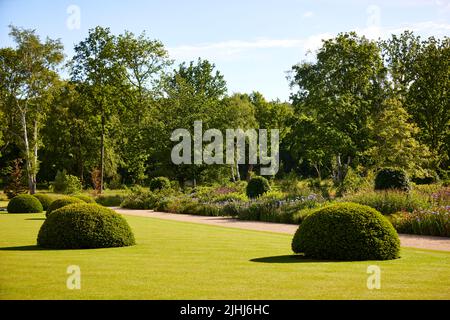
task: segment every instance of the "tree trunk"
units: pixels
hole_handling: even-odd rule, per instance
[[[238,153],[237,144],[235,144],[235,158],[236,174],[236,181],[240,181],[241,180],[240,176],[238,160]]]
[[[341,157],[341,156],[339,153],[336,157],[336,169],[335,178],[336,182],[340,185],[344,180],[346,175],[351,161],[351,158],[352,157],[348,156],[346,164],[342,164]]]
[[[247,173],[246,178],[247,182],[250,181],[251,176],[251,172],[253,171],[254,166],[253,164],[249,164],[247,168]]]
[[[25,149],[25,155],[26,167],[27,171],[28,185],[30,193],[33,191],[32,174],[30,159],[30,153],[28,136],[26,120],[26,114],[25,112],[21,112],[21,119],[23,130],[23,134]]]
[[[315,169],[317,173],[319,181],[321,181],[321,177],[320,166],[316,163],[314,163],[313,166]]]
[[[233,164],[230,166],[231,170],[232,181],[235,182],[236,182],[236,180],[234,172],[234,164]]]
[[[102,117],[101,122],[102,120],[101,129],[101,157],[100,172],[101,170],[100,177],[100,188],[99,193],[101,194],[104,188],[104,144],[104,138],[105,132],[104,134],[105,126],[105,119],[103,114]]]
[[[33,124],[34,128],[33,133],[33,137],[34,141],[33,142],[34,146],[33,147],[34,151],[34,155],[33,160],[31,177],[32,179],[32,187],[30,191],[31,195],[36,193],[36,182],[37,184],[36,178],[38,167],[37,169],[38,149],[38,129],[37,120],[35,119]]]

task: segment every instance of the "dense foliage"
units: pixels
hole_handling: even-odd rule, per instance
[[[130,227],[124,218],[112,210],[95,204],[73,204],[61,208],[57,210],[45,220],[39,232],[37,239],[37,244],[42,247],[57,249],[80,249],[130,246],[135,244],[134,236]]]
[[[81,194],[76,194],[71,197],[73,197],[81,200],[86,203],[95,203],[96,201],[91,197],[87,195]]]
[[[23,195],[18,195],[11,199],[8,204],[7,209],[8,213],[39,213],[43,211],[43,206],[36,197],[25,194],[21,194]]]
[[[81,182],[78,177],[68,174],[67,175],[65,171],[60,172],[59,170],[56,175],[55,180],[52,184],[53,191],[57,193],[69,194],[73,194],[81,191],[82,190],[82,186]]]
[[[369,207],[357,204],[349,203],[339,203],[316,210],[303,220],[292,240],[292,248],[295,253],[304,253],[307,258],[334,260],[388,260],[398,258],[400,249],[400,241],[396,231],[388,220],[377,211]]]
[[[345,196],[342,200],[344,201],[357,203],[369,206],[375,209],[383,214],[387,215],[401,211],[411,212],[417,209],[430,207],[432,204],[429,200],[429,196],[420,194],[415,192],[408,194],[400,191],[390,190],[386,190],[382,191],[365,191]]]
[[[121,195],[99,195],[101,196],[96,197],[95,202],[103,206],[110,207],[116,207],[120,206],[125,197]]]
[[[437,236],[450,237],[450,206],[442,206],[438,207],[434,207],[429,209],[418,209],[411,213],[409,212],[400,212],[391,216],[391,221],[393,225],[399,233]]]
[[[316,179],[319,184],[330,180],[341,195],[347,193],[372,170],[382,167],[400,167],[415,181],[432,177],[447,180],[450,157],[449,65],[450,43],[448,37],[422,39],[408,31],[377,43],[353,32],[340,34],[322,42],[313,61],[303,61],[293,67],[290,76],[292,94],[289,102],[269,101],[259,92],[228,94],[225,78],[210,60],[199,59],[174,66],[163,43],[144,34],[136,35],[130,32],[114,35],[109,28],[99,26],[89,30],[85,39],[77,43],[64,71],[70,75],[70,81],[62,80],[57,72],[63,59],[63,48],[60,40],[40,39],[36,31],[11,26],[10,34],[15,46],[0,48],[0,98],[1,136],[0,178],[10,183],[9,193],[13,196],[27,188],[34,194],[39,183],[43,186],[53,185],[55,191],[68,194],[80,192],[81,185],[101,193],[106,188],[120,188],[124,185],[149,185],[152,177],[165,177],[178,182],[181,188],[207,183],[246,180],[261,169],[261,164],[240,164],[236,155],[227,164],[173,164],[170,156],[174,143],[170,138],[174,129],[185,128],[192,136],[194,120],[202,120],[204,130],[214,128],[222,131],[228,128],[257,129],[280,129],[280,169],[275,178],[284,178],[287,174]],[[23,157],[20,173],[14,161]],[[19,87],[28,89],[19,95]],[[28,61],[36,62],[26,68]]]

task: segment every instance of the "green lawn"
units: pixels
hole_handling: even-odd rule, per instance
[[[37,232],[43,221],[44,214],[26,214],[22,215],[0,214],[0,299],[450,299],[450,253],[402,248],[402,259],[391,261],[340,262],[317,262],[292,257],[290,249],[291,237],[287,235],[227,228],[139,217],[126,217],[135,233],[137,245],[133,247],[89,250],[39,250],[35,245]],[[78,265],[81,269],[81,290],[70,290],[66,288],[66,270],[69,265]],[[381,267],[381,290],[368,290],[366,284],[368,266],[374,264]]]

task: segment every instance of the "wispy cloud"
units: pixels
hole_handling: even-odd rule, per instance
[[[192,45],[183,45],[169,48],[169,52],[172,58],[183,60],[190,60],[199,57],[207,58],[213,60],[234,60],[239,59],[245,54],[254,55],[258,50],[277,49],[289,49],[296,48],[306,53],[316,51],[321,45],[323,40],[334,37],[337,33],[321,33],[312,35],[307,37],[295,39],[280,39],[260,38],[252,40],[233,40]],[[391,34],[398,34],[406,30],[411,30],[425,37],[433,35],[438,37],[442,37],[450,34],[450,23],[430,21],[402,25],[400,26],[369,26],[362,28],[353,28],[359,34],[375,40],[379,38],[385,39],[391,36]]]
[[[422,22],[408,24],[404,24],[400,26],[393,26],[389,27],[379,26],[369,26],[365,28],[355,29],[357,33],[365,36],[371,39],[376,39],[380,38],[384,39],[388,38],[393,34],[397,34],[401,33],[406,30],[410,30],[424,37],[431,36],[441,37],[450,35],[450,23],[431,21],[426,21]]]
[[[305,18],[309,18],[314,16],[314,13],[312,11],[308,11],[306,12],[302,15],[304,19]]]
[[[179,59],[201,57],[209,57],[224,58],[228,59],[240,56],[240,54],[254,50],[269,49],[281,49],[298,48],[306,50],[313,50],[319,47],[322,39],[331,37],[332,34],[325,33],[299,39],[273,39],[263,38],[245,41],[239,40],[234,40],[194,45],[185,45],[169,48],[169,52],[173,58]]]

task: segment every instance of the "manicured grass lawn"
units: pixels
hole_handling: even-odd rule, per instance
[[[340,262],[319,262],[291,257],[290,247],[291,235],[242,230],[140,217],[126,217],[135,233],[137,246],[123,248],[84,250],[40,250],[35,246],[37,233],[43,221],[44,214],[26,214],[22,215],[0,214],[0,299],[450,299],[450,253],[402,248],[402,259],[391,261]],[[66,288],[66,270],[69,265],[78,265],[81,269],[81,290],[70,290]],[[367,266],[374,264],[381,267],[381,290],[367,290]]]

